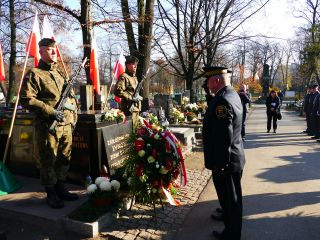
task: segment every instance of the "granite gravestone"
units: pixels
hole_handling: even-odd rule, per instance
[[[170,112],[172,112],[173,105],[172,100],[170,96],[171,95],[163,94],[158,94],[154,96],[154,106],[161,106],[165,113],[165,115],[168,119],[169,117]]]
[[[104,127],[102,130],[103,139],[109,169],[110,168],[116,168],[120,166],[128,157],[130,146],[128,141],[132,132],[132,123],[130,120],[125,123],[119,123]]]

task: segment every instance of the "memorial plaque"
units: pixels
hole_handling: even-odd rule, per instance
[[[109,168],[116,168],[120,166],[121,166],[122,162],[128,158],[128,152],[130,147],[128,141],[132,132],[132,121],[128,121],[124,124],[122,123],[114,124],[109,126],[103,127],[102,132],[107,159]]]

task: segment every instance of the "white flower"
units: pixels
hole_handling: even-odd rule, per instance
[[[110,169],[110,175],[113,176],[116,172],[114,169]]]
[[[127,181],[128,185],[131,185],[132,181],[132,178],[130,176]]]
[[[104,181],[102,182],[101,182],[99,186],[102,191],[111,191],[111,187],[112,187],[110,182],[108,181]]]
[[[97,186],[94,184],[90,184],[87,188],[87,192],[90,194],[92,194],[97,190]]]
[[[111,183],[112,188],[116,191],[118,191],[120,188],[120,182],[119,182],[116,180],[112,180]]]
[[[99,184],[104,181],[108,181],[109,180],[105,177],[97,177],[95,181],[96,186],[97,185],[101,185]]]

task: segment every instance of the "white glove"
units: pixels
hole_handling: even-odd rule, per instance
[[[138,102],[143,100],[143,98],[139,95],[137,96],[132,98],[133,103],[134,102]]]

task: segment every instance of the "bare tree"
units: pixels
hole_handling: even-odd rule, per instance
[[[203,65],[222,64],[217,57],[217,52],[220,47],[233,41],[238,38],[235,33],[239,26],[268,3],[269,0],[260,1],[234,0],[209,0],[205,1],[197,0],[170,0],[162,1],[158,0],[158,10],[163,31],[157,34],[163,36],[160,38],[155,38],[157,48],[162,54],[171,67],[175,70],[176,74],[184,78],[186,82],[186,87],[191,93],[193,99],[193,82],[202,76],[201,68]],[[171,55],[170,51],[176,53]]]
[[[137,57],[139,60],[137,75],[140,80],[146,72],[150,65],[151,49],[151,45],[153,38],[152,34],[154,14],[154,0],[137,0],[138,18],[138,32],[135,36],[131,18],[132,12],[130,10],[128,0],[121,0],[122,13],[124,21],[125,28],[130,54]],[[143,95],[146,99],[149,95],[149,76],[144,83]]]
[[[320,83],[319,69],[320,67],[319,57],[320,51],[320,34],[319,23],[320,11],[319,13],[320,5],[320,0],[306,0],[306,11],[302,10],[299,11],[299,16],[306,20],[307,24],[307,29],[305,29],[305,34],[306,32],[304,51],[303,49],[302,55],[304,59],[305,64],[309,65],[309,83],[312,79],[314,75],[315,78],[319,85]]]

